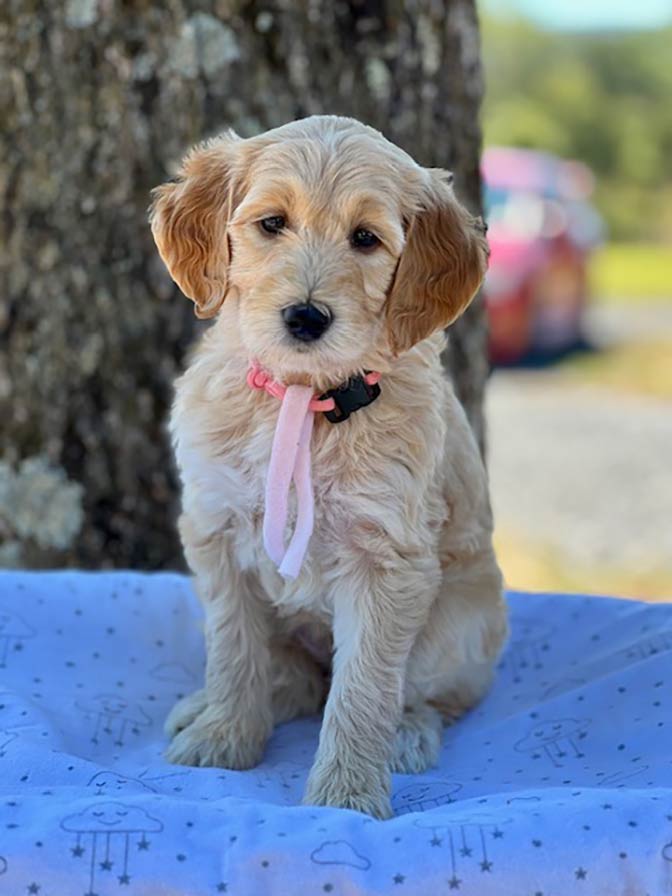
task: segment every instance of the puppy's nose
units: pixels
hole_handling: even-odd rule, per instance
[[[328,308],[324,306],[320,308],[311,303],[300,303],[285,307],[282,311],[283,320],[288,330],[293,337],[304,342],[314,341],[320,338],[332,323],[332,316]]]

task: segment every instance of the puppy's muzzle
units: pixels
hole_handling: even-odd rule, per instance
[[[319,307],[311,303],[300,303],[288,306],[282,309],[282,315],[285,326],[292,337],[303,342],[309,342],[317,340],[324,334],[331,324],[333,319],[330,309],[326,306]]]

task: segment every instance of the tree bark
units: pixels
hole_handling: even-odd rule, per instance
[[[181,566],[181,554],[175,530],[176,483],[165,426],[174,381],[197,329],[190,303],[180,297],[156,255],[145,218],[151,188],[164,180],[187,146],[230,125],[245,137],[296,117],[325,112],[355,116],[379,129],[424,164],[453,169],[458,192],[474,210],[479,208],[479,109],[481,82],[475,0],[165,0],[5,0],[0,13],[0,115],[5,125],[0,151],[0,190],[2,194],[0,324],[0,427],[3,459],[0,468],[0,564],[154,568]],[[480,443],[483,437],[482,398],[486,369],[482,306],[478,300],[453,330],[449,366]]]

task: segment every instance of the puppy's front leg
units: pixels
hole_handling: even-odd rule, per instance
[[[304,803],[351,808],[383,819],[391,816],[389,762],[401,714],[406,663],[412,644],[426,617],[432,577],[431,573],[423,580],[416,570],[410,570],[404,560],[405,571],[385,571],[367,576],[367,585],[362,589],[362,576],[349,576],[342,580],[334,597],[334,654],[332,683],[325,711],[316,760],[310,775]]]
[[[226,550],[219,550],[216,563],[204,562],[203,551],[187,550],[188,561],[197,574],[197,585],[205,610],[206,662],[205,705],[192,721],[176,734],[166,753],[167,760],[180,764],[245,769],[256,765],[260,760],[272,726],[269,637],[269,623],[266,608],[253,575],[240,572]],[[184,520],[181,525],[184,534]]]

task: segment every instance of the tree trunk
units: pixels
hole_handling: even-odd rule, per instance
[[[453,169],[459,194],[474,208],[479,207],[479,108],[481,81],[474,0],[165,0],[5,0],[1,10],[0,113],[5,129],[0,154],[0,190],[2,197],[0,324],[0,424],[3,445],[0,472],[0,564],[156,568],[182,565],[175,529],[176,484],[165,426],[172,384],[197,329],[190,303],[179,297],[157,257],[145,218],[150,188],[161,182],[189,144],[230,125],[245,137],[297,117],[324,112],[352,115],[378,128],[423,163]],[[483,431],[481,404],[486,367],[481,303],[477,302],[454,328],[449,366],[480,442]]]

